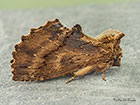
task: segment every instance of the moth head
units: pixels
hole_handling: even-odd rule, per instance
[[[114,30],[111,29],[107,30],[95,38],[102,43],[101,46],[102,44],[105,48],[105,49],[113,51],[113,57],[114,61],[113,66],[120,66],[121,59],[122,55],[122,49],[120,47],[120,42],[121,38],[125,36],[125,34],[121,32],[117,31],[119,30]]]
[[[108,37],[111,37],[113,39],[110,39],[110,44],[112,44],[113,48],[113,52],[114,52],[113,57],[114,63],[113,61],[113,66],[120,66],[121,62],[122,52],[122,48],[120,47],[120,43],[121,39],[126,35],[124,33],[120,32],[117,30],[113,30],[112,34],[110,33]]]

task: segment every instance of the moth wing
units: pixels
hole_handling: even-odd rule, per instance
[[[42,73],[40,69],[44,64],[45,61],[44,56],[50,53],[58,48],[62,43],[61,38],[63,38],[63,34],[69,30],[69,29],[65,27],[60,23],[58,19],[56,19],[52,21],[48,21],[44,26],[40,26],[39,28],[35,29],[31,29],[31,31],[28,35],[24,36],[22,36],[21,40],[22,40],[19,44],[15,45],[15,51],[13,51],[12,56],[13,54],[13,59],[11,60],[11,64],[13,76],[13,80],[24,81],[42,80],[41,72]]]
[[[25,81],[44,80],[49,79],[65,75],[70,74],[78,70],[79,69],[84,67],[88,65],[92,65],[94,63],[92,59],[95,59],[99,57],[95,56],[99,51],[100,47],[98,47],[98,41],[96,41],[96,39],[88,37],[83,33],[80,25],[76,25],[71,29],[69,29],[65,27],[60,23],[58,19],[53,20],[55,21],[48,21],[47,24],[36,29],[31,29],[31,33],[26,36],[22,36],[22,40],[21,43],[20,43],[15,46],[15,50],[13,53],[13,59],[11,60],[12,66],[11,64],[13,76],[13,80],[21,81]]]

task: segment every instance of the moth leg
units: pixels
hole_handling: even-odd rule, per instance
[[[65,82],[68,83],[70,82],[78,76],[82,76],[90,72],[93,68],[93,66],[88,66],[86,67],[85,67],[81,69],[76,72],[74,72],[74,76],[70,78],[70,79]]]
[[[107,71],[110,67],[112,65],[108,64],[107,64],[104,69],[103,71],[102,78],[102,79],[106,81],[105,75]]]
[[[106,71],[107,70],[105,70],[102,75],[102,79],[106,81],[105,75]]]

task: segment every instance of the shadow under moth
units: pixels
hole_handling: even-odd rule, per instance
[[[93,71],[96,73],[101,72],[102,72],[102,80],[106,80],[104,75],[111,66],[120,66],[120,63],[122,55],[122,50],[120,47],[120,40],[124,35],[124,33],[117,31],[119,30],[115,30],[109,29],[102,33],[98,36],[94,38],[92,38],[84,34],[80,25],[78,24],[77,24],[71,28],[72,29],[63,26],[58,19],[56,19],[52,21],[48,21],[45,25],[41,26],[38,28],[32,28],[29,34],[28,35],[24,35],[21,37],[21,41],[20,43],[15,45],[15,51],[12,52],[13,58],[11,61],[11,65],[13,77],[11,78],[16,81],[41,81],[50,79],[71,74],[75,76],[69,79],[69,80],[65,82],[68,83],[78,76],[82,76]]]

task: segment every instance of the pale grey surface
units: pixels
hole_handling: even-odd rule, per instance
[[[58,9],[47,9],[25,10],[0,10],[0,75],[0,105],[92,105],[139,105],[140,101],[140,2],[134,2],[136,3],[116,4],[94,5],[75,7],[64,8]],[[21,35],[29,33],[30,28],[39,26],[45,24],[47,20],[51,20],[55,18],[59,18],[61,22],[70,27],[77,23],[81,24],[82,28],[85,33],[94,37],[102,32],[106,29],[110,28],[117,29],[125,33],[126,35],[122,40],[121,45],[123,49],[123,55],[122,64],[120,68],[114,68],[110,69],[106,76],[107,80],[106,82],[101,79],[101,74],[95,75],[91,74],[87,75],[83,78],[73,81],[69,84],[65,84],[65,81],[71,77],[59,78],[44,82],[33,82],[29,83],[23,82],[16,82],[11,80],[12,75],[10,65],[11,53],[14,49],[14,45],[19,42]],[[113,98],[117,98],[124,99],[133,98],[137,101],[114,101]]]

